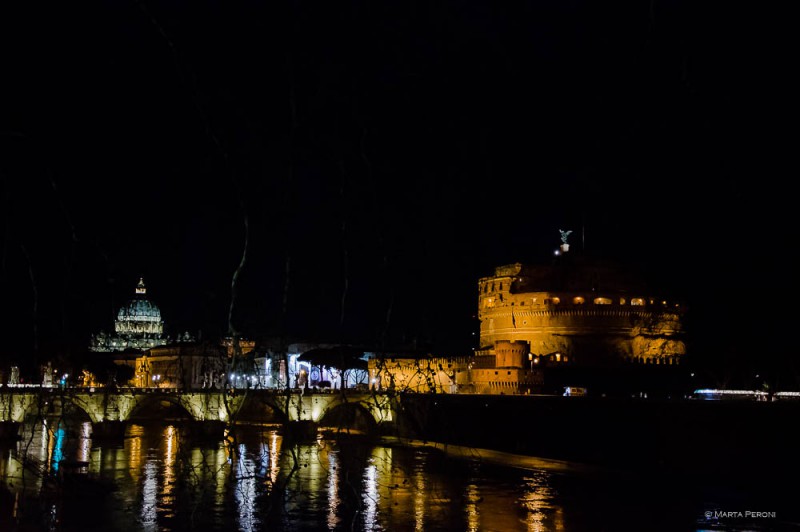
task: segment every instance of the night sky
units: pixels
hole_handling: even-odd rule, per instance
[[[90,333],[112,328],[114,315],[142,275],[172,334],[186,329],[210,337],[227,332],[232,276],[248,243],[234,310],[234,326],[247,337],[264,338],[283,332],[289,337],[386,345],[417,344],[441,353],[468,354],[474,338],[478,278],[509,262],[550,261],[562,228],[574,230],[570,243],[591,255],[633,263],[656,275],[690,305],[693,355],[717,363],[779,357],[786,348],[781,336],[765,341],[762,332],[791,324],[778,310],[792,270],[791,199],[781,171],[770,168],[780,109],[775,56],[749,10],[727,2],[600,2],[552,0],[411,2],[5,2],[0,9],[1,58],[0,175],[2,182],[2,354],[4,361],[40,360],[84,350]],[[288,256],[289,285],[286,312],[282,310]]]

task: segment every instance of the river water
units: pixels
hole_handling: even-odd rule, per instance
[[[243,531],[292,530],[470,531],[769,530],[794,530],[792,505],[796,492],[785,500],[774,490],[705,479],[672,478],[668,476],[583,467],[574,464],[455,448],[444,449],[357,438],[338,439],[321,435],[316,441],[290,444],[275,426],[244,426],[219,442],[197,442],[174,423],[131,424],[123,442],[92,442],[89,422],[25,426],[22,440],[0,448],[0,530],[21,531]],[[731,511],[744,515],[719,514]]]

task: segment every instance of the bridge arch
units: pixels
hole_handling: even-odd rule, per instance
[[[189,420],[194,420],[195,416],[191,410],[185,405],[180,396],[168,394],[155,394],[151,395],[143,395],[139,397],[126,416],[126,421],[135,421],[151,419],[177,419],[181,418]]]
[[[329,423],[333,420],[362,423],[367,422],[371,429],[384,423],[393,421],[393,410],[391,398],[383,395],[367,394],[335,394],[326,396],[319,396],[319,403],[316,396],[311,401],[310,413],[313,420],[320,423],[325,419],[325,423]],[[371,420],[357,419],[362,416]],[[344,419],[337,419],[344,415]],[[334,410],[339,411],[333,415]],[[334,416],[327,419],[329,415]]]
[[[283,424],[290,421],[291,417],[287,410],[286,404],[281,401],[282,397],[262,394],[247,394],[243,400],[241,405],[237,411],[235,419],[241,421],[259,423],[268,423]]]
[[[17,414],[12,417],[15,421],[25,422],[37,417],[48,418],[58,417],[77,418],[90,421],[94,421],[91,410],[83,402],[68,394],[41,392],[43,393],[30,394],[27,398],[19,397],[20,401]]]

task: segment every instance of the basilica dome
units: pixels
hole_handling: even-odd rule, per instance
[[[115,325],[115,333],[120,334],[153,335],[163,335],[163,323],[160,311],[158,307],[146,297],[146,288],[143,279],[140,279],[135,291],[134,297],[126,304],[120,308]]]
[[[118,311],[114,326],[114,334],[100,332],[92,336],[89,347],[91,351],[104,352],[124,351],[131,349],[142,351],[173,342],[193,342],[194,338],[187,332],[173,339],[163,333],[165,328],[159,307],[147,298],[147,292],[144,280],[140,279],[135,289],[134,296],[124,305]]]

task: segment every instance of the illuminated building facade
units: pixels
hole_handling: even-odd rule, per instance
[[[458,393],[467,391],[470,383],[469,369],[472,357],[463,357],[447,358],[427,356],[422,357],[399,356],[371,357],[368,361],[369,383],[370,389],[381,390],[391,390],[399,392],[432,393]]]
[[[581,366],[612,366],[622,362],[641,364],[670,365],[678,364],[686,352],[682,319],[686,308],[680,303],[654,294],[633,274],[614,265],[590,260],[568,253],[568,246],[564,243],[551,265],[527,265],[518,263],[497,267],[493,275],[481,278],[478,283],[478,315],[480,322],[480,348],[477,355],[499,354],[498,346],[506,342],[519,342],[527,344],[529,362],[537,364],[569,364]]]
[[[418,357],[403,355],[373,356],[368,360],[369,388],[377,390],[391,390],[399,392],[432,393],[524,394],[539,392],[543,381],[541,366],[529,363],[527,342],[499,341],[493,353],[462,357],[436,357],[431,355]]]
[[[187,332],[173,340],[164,334],[164,325],[159,307],[147,298],[147,291],[143,279],[140,279],[135,289],[134,297],[119,309],[114,328],[114,334],[108,334],[101,332],[92,336],[90,343],[90,350],[97,352],[109,352],[129,350],[144,350],[169,343],[172,341],[187,342],[195,341]]]
[[[207,343],[184,343],[158,346],[147,350],[142,355],[124,362],[134,368],[134,377],[128,385],[136,387],[151,388],[188,389],[221,389],[226,383],[226,358],[223,346]],[[120,359],[117,363],[123,363]]]
[[[491,353],[477,353],[471,363],[469,369],[470,387],[467,389],[473,393],[504,394],[529,393],[539,391],[543,383],[542,366],[538,361],[534,364],[527,342],[500,340],[495,345]]]
[[[235,344],[234,337],[226,337],[222,339],[221,343],[225,350],[228,358],[233,357],[236,353],[237,347],[239,351],[239,355],[246,355],[254,351],[256,346],[256,341],[244,338],[237,338],[235,343],[238,343],[238,347]]]
[[[336,389],[343,384],[345,388],[352,388],[361,385],[366,386],[367,376],[367,370],[359,371],[354,368],[347,368],[343,371],[333,365],[319,365],[303,357],[307,354],[316,350],[335,349],[341,347],[336,344],[312,343],[297,342],[288,344],[285,349],[277,345],[265,346],[264,350],[257,352],[254,358],[258,385],[263,388],[331,388]],[[366,357],[371,353],[364,353]]]

